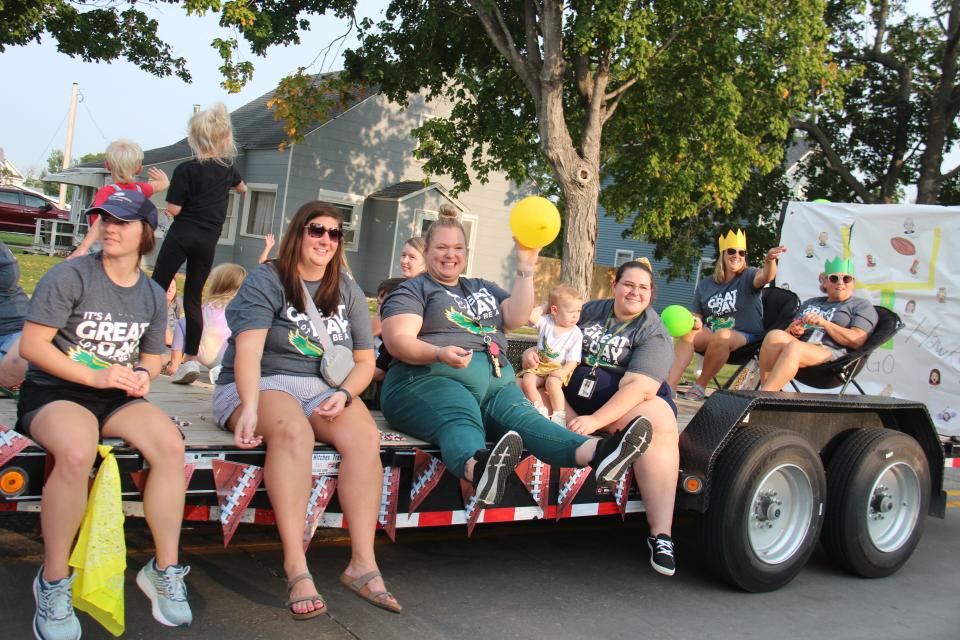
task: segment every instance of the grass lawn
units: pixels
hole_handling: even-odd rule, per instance
[[[10,247],[17,246],[29,246],[33,244],[33,235],[20,233],[6,232],[0,232],[0,240]]]

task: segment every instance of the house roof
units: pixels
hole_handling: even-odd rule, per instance
[[[408,180],[399,182],[388,186],[376,192],[369,195],[370,198],[387,199],[395,199],[399,200],[425,190],[439,186],[437,183],[426,184],[422,181],[418,180]]]
[[[275,96],[275,89],[260,96],[230,113],[236,145],[241,150],[251,149],[274,148],[287,139],[283,120],[275,120],[273,116],[274,112],[267,107],[267,102]],[[326,98],[335,100],[326,120],[315,121],[309,128],[308,135],[324,124],[330,121],[379,92],[379,86],[362,88],[348,100],[344,102],[339,101],[339,94],[330,91],[325,94]],[[192,157],[186,137],[173,144],[145,151],[143,165],[148,166]],[[78,166],[85,167],[102,166],[102,163],[90,163]],[[315,81],[327,75],[318,75],[314,76]]]

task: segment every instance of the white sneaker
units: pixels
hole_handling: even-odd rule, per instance
[[[199,363],[195,360],[191,360],[182,363],[172,377],[171,382],[175,384],[189,384],[198,379],[200,372]]]
[[[565,411],[556,411],[550,418],[551,421],[561,426],[566,427],[567,422],[566,417]]]
[[[535,406],[536,410],[545,418],[549,418],[549,411],[546,406],[538,402]]]
[[[216,385],[216,381],[219,375],[223,365],[217,365],[209,370],[209,377],[211,384]]]

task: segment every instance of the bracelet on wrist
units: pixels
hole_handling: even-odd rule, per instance
[[[346,398],[345,406],[349,406],[352,404],[353,398],[352,394],[346,389],[342,387],[335,387],[334,392],[338,391],[343,393]]]
[[[145,367],[141,366],[137,366],[133,367],[133,372],[142,372],[140,371],[147,373],[148,376],[150,376],[150,370]]]

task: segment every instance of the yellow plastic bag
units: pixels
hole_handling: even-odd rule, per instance
[[[70,565],[74,567],[76,578],[73,586],[74,604],[75,608],[88,613],[113,635],[121,636],[125,629],[124,594],[124,578],[126,566],[126,550],[123,526],[124,518],[122,510],[120,480],[117,463],[110,446],[100,445],[98,449],[103,461],[95,479],[77,541],[70,559]]]

